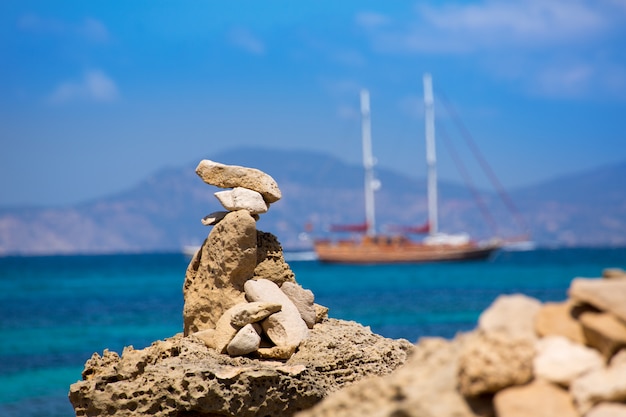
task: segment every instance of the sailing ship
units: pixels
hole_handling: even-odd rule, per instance
[[[503,246],[503,241],[496,238],[482,242],[472,241],[467,233],[455,234],[446,234],[439,231],[438,214],[437,177],[435,143],[434,101],[431,74],[425,74],[423,78],[424,88],[427,179],[428,221],[426,225],[416,228],[412,231],[427,233],[426,237],[421,241],[412,240],[404,235],[380,234],[376,232],[374,191],[381,185],[374,177],[374,159],[372,155],[369,93],[366,89],[361,91],[363,163],[365,174],[365,223],[357,225],[338,226],[331,229],[335,231],[360,233],[359,239],[342,240],[336,241],[329,239],[317,240],[313,243],[319,262],[330,263],[361,264],[413,263],[477,260],[485,260]]]

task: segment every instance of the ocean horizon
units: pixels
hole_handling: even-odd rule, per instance
[[[66,417],[75,415],[67,397],[70,384],[80,380],[84,363],[95,352],[101,355],[105,348],[120,353],[126,345],[141,349],[156,341],[182,332],[183,284],[189,258],[179,253],[133,254],[0,257],[0,325],[2,332],[0,343],[0,416],[41,416]],[[605,268],[626,268],[626,248],[538,248],[530,251],[501,251],[488,261],[410,265],[382,265],[372,266],[326,265],[313,260],[288,260],[299,284],[313,291],[317,303],[329,307],[329,317],[356,321],[386,337],[406,339],[413,343],[424,337],[453,338],[457,333],[473,330],[479,316],[499,295],[521,293],[544,302],[565,300],[570,282],[576,277],[600,277]]]

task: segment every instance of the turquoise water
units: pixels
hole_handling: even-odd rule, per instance
[[[141,349],[155,341],[182,331],[182,287],[188,259],[178,254],[153,254],[147,255],[72,256],[52,257],[0,257],[0,416],[73,416],[73,411],[67,397],[69,385],[80,379],[84,362],[95,352],[101,353],[106,348],[119,352],[128,344]],[[341,266],[323,265],[316,262],[289,262],[299,283],[315,293],[317,302],[330,308],[330,317],[357,321],[388,337],[405,338],[413,342],[424,336],[452,337],[459,331],[472,330],[480,313],[501,293],[523,293],[546,302],[564,300],[571,279],[578,276],[597,277],[607,267],[626,267],[626,248],[620,249],[570,249],[521,252],[502,252],[490,261],[457,264],[372,266]]]

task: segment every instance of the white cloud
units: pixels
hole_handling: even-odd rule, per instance
[[[73,35],[94,42],[107,42],[110,37],[107,27],[100,21],[91,17],[87,17],[76,23],[68,22],[53,18],[44,17],[33,14],[25,14],[18,19],[17,23],[17,27],[22,30],[27,32],[59,36],[64,35]]]
[[[371,12],[359,12],[356,16],[355,20],[358,25],[365,28],[370,29],[376,28],[388,25],[392,20],[387,16],[379,13]]]
[[[103,72],[99,70],[93,70],[85,72],[80,80],[76,81],[67,81],[60,83],[48,97],[47,101],[52,104],[61,104],[74,101],[79,101],[110,102],[116,100],[119,96],[118,89],[114,81]]]
[[[266,50],[265,44],[261,40],[246,29],[242,28],[235,28],[230,33],[230,39],[233,44],[238,47],[252,54],[261,55],[265,54]]]
[[[500,49],[526,47],[537,48],[581,42],[594,39],[613,28],[624,24],[626,8],[617,5],[616,0],[592,1],[574,0],[566,1],[532,0],[502,1],[487,0],[468,4],[460,3],[434,6],[420,3],[416,8],[414,18],[402,27],[396,26],[387,30],[371,30],[372,41],[378,50],[384,52],[466,53]]]

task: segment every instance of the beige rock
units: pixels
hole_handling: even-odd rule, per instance
[[[570,392],[573,398],[578,411],[583,415],[589,411],[594,405],[603,402],[626,402],[626,361],[620,360],[611,363],[609,367],[587,373],[573,381],[570,387]]]
[[[239,327],[232,324],[232,317],[233,311],[240,308],[244,303],[240,303],[225,311],[221,318],[217,321],[215,331],[213,335],[213,343],[215,350],[219,353],[226,353],[226,349],[237,333],[240,329]]]
[[[264,279],[247,281],[244,286],[246,297],[249,301],[257,301],[275,303],[282,305],[281,311],[271,315],[261,323],[266,334],[275,345],[280,346],[298,346],[308,336],[308,329],[306,323],[303,321],[297,308],[291,301],[274,282]]]
[[[469,335],[460,353],[459,364],[459,390],[464,396],[472,397],[483,394],[494,393],[504,388],[514,385],[520,385],[529,381],[532,377],[533,360],[535,352],[534,345],[535,341],[529,338],[513,339],[500,332],[487,333],[483,332],[476,332]]]
[[[315,312],[316,316],[315,321],[315,323],[319,323],[328,318],[328,316],[329,308],[318,304],[314,304]]]
[[[604,360],[597,350],[586,347],[572,342],[567,338],[560,336],[550,336],[538,341],[536,345],[537,353],[533,361],[533,367],[535,376],[566,387],[577,377],[593,370],[604,368]]]
[[[576,300],[588,303],[603,311],[611,313],[626,323],[626,280],[618,279],[595,279],[577,278],[572,281],[568,292],[570,297]]]
[[[268,211],[268,206],[261,195],[261,194],[255,191],[240,187],[237,187],[231,190],[223,191],[214,193],[215,197],[217,198],[224,208],[230,211],[245,210],[249,211],[252,214],[261,214]]]
[[[526,385],[507,388],[497,393],[494,398],[494,406],[498,417],[580,417],[572,402],[571,398],[565,390],[542,380],[536,380]]]
[[[301,316],[308,328],[312,328],[316,322],[316,313],[314,305],[314,296],[311,290],[306,290],[296,283],[290,282],[285,282],[280,288],[289,298],[297,308]]]
[[[248,324],[255,323],[268,317],[268,316],[281,310],[282,306],[277,303],[252,302],[248,303],[243,303],[234,307],[231,316],[231,324],[236,327],[243,327]]]
[[[201,221],[203,225],[208,226],[214,225],[220,222],[229,212],[227,211],[217,211],[211,213],[204,217]]]
[[[573,342],[581,344],[586,344],[581,324],[573,317],[572,312],[574,305],[570,302],[563,302],[561,303],[547,303],[543,304],[537,313],[535,319],[535,331],[539,337],[552,336],[561,336],[565,337]]]
[[[227,188],[242,187],[259,192],[267,203],[272,203],[281,199],[281,193],[274,179],[269,175],[257,169],[244,167],[233,165],[227,165],[208,160],[202,160],[196,168],[196,173],[202,178],[205,183],[222,188]]]
[[[588,344],[600,351],[607,361],[619,350],[626,347],[626,326],[623,322],[616,318],[612,314],[604,313],[594,313],[588,312],[580,315],[580,321]],[[626,303],[626,299],[623,301]]]
[[[258,231],[257,238],[257,265],[254,271],[254,275],[256,279],[267,279],[275,283],[280,287],[285,282],[295,282],[295,276],[289,265],[285,261],[282,248],[276,237],[270,233]]]
[[[198,338],[179,335],[164,341],[159,341],[144,349],[130,353],[126,350],[121,359],[115,352],[105,351],[102,357],[96,353],[86,362],[82,380],[70,386],[69,398],[77,415],[125,417],[136,416],[172,417],[187,415],[216,415],[228,417],[291,416],[298,410],[309,408],[332,392],[369,376],[387,374],[406,361],[407,355],[412,346],[407,341],[387,339],[373,333],[357,323],[334,320],[328,320],[312,328],[310,337],[289,360],[283,362],[222,355],[207,347]],[[122,361],[126,370],[123,378],[118,370]]]
[[[208,329],[200,331],[191,334],[190,337],[195,337],[202,341],[206,346],[210,348],[215,349],[215,329]]]
[[[238,331],[226,348],[227,353],[232,356],[242,356],[257,351],[261,341],[261,337],[258,332],[252,324],[247,324]]]
[[[528,338],[535,339],[536,335],[534,329],[534,325],[535,317],[541,307],[541,303],[537,300],[520,294],[504,295],[500,296],[480,315],[478,323],[478,328],[488,333],[499,332],[511,338],[518,339]]]
[[[212,229],[207,239],[191,261],[187,269],[183,290],[184,298],[184,305],[183,314],[185,335],[206,329],[215,328],[218,319],[231,307],[245,300],[242,284],[252,277],[256,266],[257,254],[256,244],[257,240],[256,223],[247,211],[241,210],[230,213]]]
[[[274,346],[272,347],[260,348],[257,350],[258,356],[262,359],[285,360],[289,359],[295,352],[297,347],[295,346]]]
[[[460,347],[464,338],[458,338],[452,341],[436,338],[423,338],[415,347],[406,364],[389,375],[365,379],[342,390],[331,394],[319,404],[309,410],[296,414],[300,417],[453,417],[493,416],[490,401],[483,399],[464,399],[456,389],[457,360]]]
[[[618,268],[608,268],[603,270],[602,277],[605,278],[609,279],[616,278],[626,278],[626,272],[624,269]]]
[[[626,404],[615,403],[605,402],[606,403],[601,403],[593,407],[584,417],[626,417]]]

